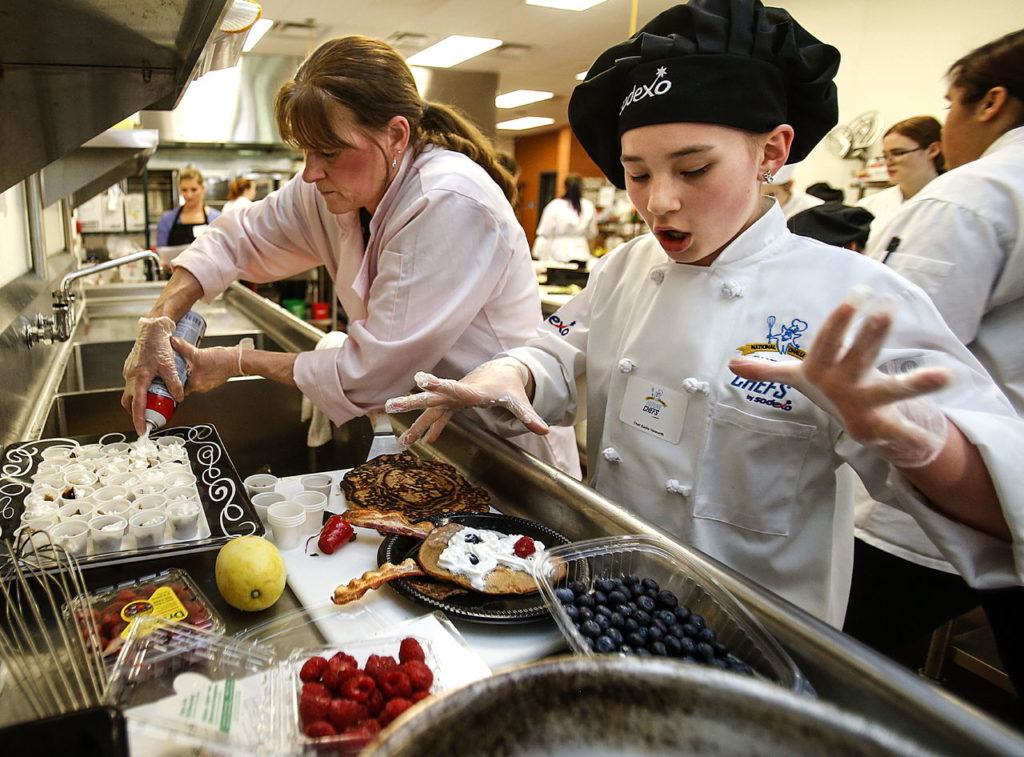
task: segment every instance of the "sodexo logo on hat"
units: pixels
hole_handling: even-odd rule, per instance
[[[657,68],[655,75],[654,81],[649,84],[636,84],[623,101],[620,111],[620,115],[629,105],[649,97],[653,97],[666,94],[671,90],[672,82],[666,78],[667,69],[663,66]]]

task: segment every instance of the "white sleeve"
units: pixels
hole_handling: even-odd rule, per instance
[[[1021,452],[1024,448],[1024,424],[978,362],[944,324],[934,306],[922,292],[915,288],[904,291],[893,329],[877,363],[883,371],[905,371],[917,367],[945,366],[955,377],[949,388],[928,396],[979,450],[992,479],[1013,540],[1009,544],[952,520],[936,511],[899,471],[842,433],[836,443],[836,453],[854,468],[873,497],[910,514],[949,561],[969,584],[976,588],[996,588],[1024,584],[1024,481],[1020,469]]]

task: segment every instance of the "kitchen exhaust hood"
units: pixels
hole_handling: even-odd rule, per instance
[[[0,193],[60,158],[140,109],[173,109],[201,63],[209,41],[214,37],[229,5],[228,0],[4,0],[0,5]]]

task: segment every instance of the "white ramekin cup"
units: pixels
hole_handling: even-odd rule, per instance
[[[318,492],[329,498],[331,492],[332,480],[330,476],[325,474],[311,474],[302,477],[300,480],[304,490]]]
[[[134,513],[129,520],[130,534],[134,537],[136,548],[142,549],[162,544],[164,540],[166,526],[168,518],[164,512],[158,510],[146,509]]]
[[[289,498],[291,502],[296,502],[302,505],[306,514],[306,519],[304,525],[304,532],[310,535],[319,533],[322,527],[322,516],[327,504],[327,496],[318,491],[304,491]]]
[[[303,535],[306,516],[305,508],[299,503],[288,500],[271,505],[268,511],[268,518],[276,545],[283,550],[292,549],[298,546]]]
[[[194,538],[197,532],[201,508],[199,502],[187,500],[178,500],[180,501],[169,502],[165,511],[171,524],[171,535],[173,539],[182,540]]]
[[[89,527],[94,553],[105,553],[117,551],[121,549],[128,523],[124,517],[113,515],[99,515],[89,520]]]
[[[266,492],[273,491],[277,484],[278,478],[270,474],[253,474],[244,479],[244,485],[250,497],[256,494]]]
[[[90,529],[88,522],[76,519],[71,519],[59,523],[50,529],[50,534],[54,543],[63,547],[67,553],[76,557],[80,557],[86,554]]]
[[[286,500],[285,496],[276,492],[263,492],[252,496],[251,501],[261,521],[265,527],[269,526],[268,513],[270,506]]]

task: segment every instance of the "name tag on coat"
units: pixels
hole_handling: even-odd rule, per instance
[[[634,428],[674,444],[678,443],[681,437],[688,398],[686,393],[673,390],[649,381],[640,376],[631,376],[628,381],[623,398],[620,414],[621,421]]]

